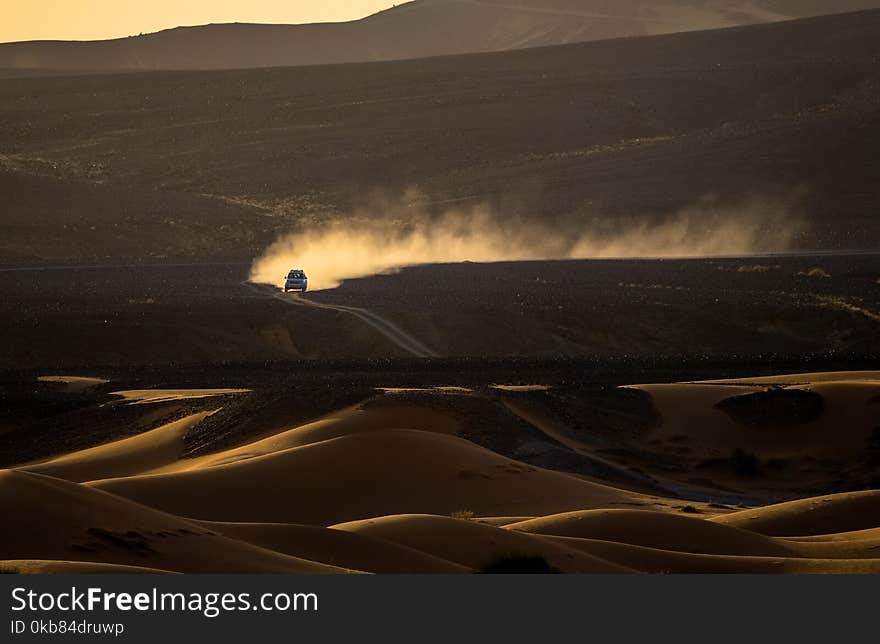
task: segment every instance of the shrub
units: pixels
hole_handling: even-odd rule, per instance
[[[781,267],[778,265],[766,265],[756,264],[754,265],[742,265],[737,268],[739,273],[766,273]]]
[[[800,271],[798,275],[814,278],[820,278],[824,279],[832,277],[821,267],[811,267],[811,268]]]

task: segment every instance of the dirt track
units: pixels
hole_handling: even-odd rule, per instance
[[[35,367],[58,369],[86,366],[197,364],[258,361],[464,357],[588,357],[668,355],[732,356],[805,355],[824,352],[863,353],[874,351],[878,322],[863,311],[880,311],[880,260],[871,255],[670,261],[582,261],[431,265],[408,268],[396,274],[351,280],[334,290],[311,292],[304,298],[246,285],[248,263],[75,265],[38,270],[22,266],[0,271],[0,368],[17,369]],[[831,277],[818,279],[800,273],[820,265]]]
[[[439,357],[440,355],[429,348],[417,339],[388,320],[364,308],[319,303],[295,293],[280,293],[272,286],[244,282],[244,284],[253,290],[268,297],[272,297],[291,305],[338,311],[352,315],[380,333],[392,342],[412,356],[422,358]]]
[[[390,340],[408,352],[415,357],[425,358],[432,357],[439,357],[439,354],[430,349],[421,342],[401,329],[393,323],[366,309],[338,305],[322,304],[312,301],[307,298],[295,295],[290,296],[278,294],[279,299],[296,305],[336,310],[353,315],[381,333]]]

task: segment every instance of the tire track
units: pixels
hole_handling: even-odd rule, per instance
[[[243,282],[244,285],[266,297],[271,297],[291,305],[321,309],[332,310],[352,315],[380,333],[398,347],[419,358],[429,358],[440,357],[440,355],[390,321],[367,309],[340,305],[334,305],[316,302],[297,294],[290,295],[278,292],[274,287],[247,282]]]

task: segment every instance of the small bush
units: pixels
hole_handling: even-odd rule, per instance
[[[739,476],[757,476],[760,472],[760,463],[758,457],[753,453],[737,448],[733,453],[731,460],[734,470]]]
[[[826,279],[832,277],[821,267],[811,267],[811,268],[800,271],[799,275],[807,277],[816,278]]]
[[[476,517],[476,513],[472,511],[468,510],[460,510],[462,511],[457,511],[450,514],[451,518],[463,520],[472,520]]]
[[[477,573],[484,574],[558,574],[561,572],[549,564],[544,557],[536,555],[508,555],[501,557],[481,568]]]
[[[679,508],[680,512],[691,514],[698,514],[702,512],[699,509],[692,505],[686,505]]]
[[[756,264],[754,265],[742,265],[738,267],[737,271],[740,273],[765,273],[781,268],[779,265],[766,265]]]

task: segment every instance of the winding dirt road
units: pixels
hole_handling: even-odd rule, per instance
[[[292,305],[339,311],[354,316],[384,336],[396,345],[414,356],[422,358],[440,357],[440,355],[390,321],[367,309],[315,302],[295,293],[280,293],[272,286],[243,282],[245,286],[267,297],[272,297],[288,304]]]

